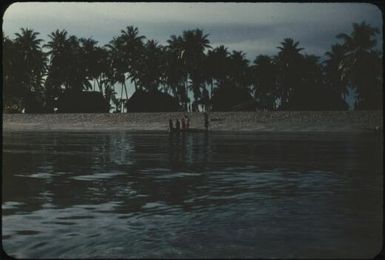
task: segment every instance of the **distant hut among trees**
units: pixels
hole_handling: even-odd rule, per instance
[[[229,111],[256,111],[257,105],[255,99],[251,95],[246,89],[240,89],[232,87],[227,86],[227,87],[218,88],[214,93],[211,101],[212,107],[212,111],[222,111],[220,112]]]
[[[146,92],[142,90],[138,90],[126,101],[126,108],[127,112],[173,112],[182,111],[182,107],[179,104],[176,98],[168,94],[160,92],[161,91]]]
[[[94,91],[81,92],[71,91],[66,91],[59,95],[56,105],[57,109],[57,113],[109,113],[109,105],[101,93]]]

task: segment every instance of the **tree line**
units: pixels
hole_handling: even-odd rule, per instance
[[[128,98],[126,81],[130,81],[137,92],[150,93],[166,93],[174,98],[182,110],[186,111],[190,105],[200,105],[207,110],[245,110],[249,109],[286,110],[348,110],[346,99],[349,88],[357,93],[354,109],[382,109],[382,53],[375,48],[378,29],[363,22],[354,24],[351,34],[337,34],[337,41],[323,57],[304,53],[298,41],[286,37],[277,48],[277,55],[259,55],[250,63],[243,51],[231,51],[223,45],[212,48],[207,35],[200,29],[183,31],[182,35],[172,35],[164,46],[140,34],[138,28],[131,26],[126,27],[106,45],[100,47],[97,41],[91,38],[80,38],[70,34],[65,30],[57,30],[48,35],[50,39],[45,43],[34,30],[24,28],[11,39],[3,34],[3,112],[37,112],[54,113],[58,98],[66,92],[81,93],[97,90],[102,98],[89,101],[93,102],[106,101],[107,107],[121,113]],[[121,86],[119,94],[115,88]]]

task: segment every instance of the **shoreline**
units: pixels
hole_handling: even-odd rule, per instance
[[[210,117],[209,132],[222,133],[267,133],[271,132],[278,133],[341,133],[382,132],[383,128],[383,111],[257,111],[255,112],[209,112]],[[44,131],[87,131],[92,132],[107,131],[164,132],[168,131],[168,119],[181,119],[184,115],[188,115],[190,119],[190,127],[198,131],[204,131],[204,120],[203,113],[199,112],[190,113],[178,112],[159,112],[155,113],[90,114],[3,114],[3,132]]]

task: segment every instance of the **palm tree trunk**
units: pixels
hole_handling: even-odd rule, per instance
[[[123,96],[123,83],[121,86],[121,93],[120,100],[122,100]]]
[[[185,84],[185,88],[183,100],[184,100],[183,103],[184,108],[187,112],[187,105],[188,91],[189,91],[188,88],[188,74],[186,77]]]
[[[124,82],[124,87],[126,98],[127,101],[128,99],[128,93],[126,84]]]

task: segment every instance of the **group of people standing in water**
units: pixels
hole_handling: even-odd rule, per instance
[[[171,117],[169,120],[169,131],[172,132],[176,132],[188,130],[190,127],[190,120],[188,116],[186,115],[184,115],[181,120],[177,119],[175,121],[175,125]],[[207,112],[205,112],[204,115],[204,126],[207,131],[208,129],[209,121]]]
[[[181,120],[177,119],[176,118],[175,125],[174,125],[173,121],[170,117],[169,122],[169,130],[170,132],[184,130],[189,129],[190,125],[190,121],[189,117],[186,116],[188,115],[184,115]]]

